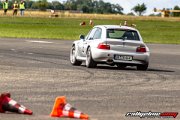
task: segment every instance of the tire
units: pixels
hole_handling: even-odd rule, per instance
[[[73,45],[70,52],[70,62],[72,65],[79,66],[82,64],[82,61],[78,61],[76,58],[75,53],[75,46]]]
[[[137,66],[137,70],[146,71],[148,68],[148,64],[144,64],[146,65],[139,65]]]
[[[97,64],[92,58],[92,56],[90,48],[88,48],[86,58],[86,67],[89,68],[94,68],[98,65]]]
[[[125,69],[127,66],[123,64],[118,64],[116,65],[118,69]]]

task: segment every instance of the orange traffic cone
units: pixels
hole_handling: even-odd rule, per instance
[[[69,104],[66,102],[66,100],[65,96],[61,96],[63,97],[57,97],[55,101],[53,109],[50,115],[52,117],[65,117],[76,118],[83,119],[87,119],[89,118],[88,115],[83,113],[79,111],[75,108],[74,108]]]
[[[3,93],[2,95],[1,93],[0,100],[0,113],[5,113],[6,111],[20,113],[18,114],[23,114],[32,115],[32,111],[27,109],[27,108],[22,105],[18,104],[17,102],[10,98],[10,93]]]

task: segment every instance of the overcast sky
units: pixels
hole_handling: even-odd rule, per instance
[[[132,12],[131,9],[136,5],[139,3],[140,4],[145,3],[147,7],[147,10],[145,14],[149,14],[153,13],[153,9],[156,8],[160,9],[165,8],[174,8],[175,5],[178,5],[180,8],[180,0],[104,0],[105,2],[116,3],[120,4],[124,9],[124,11],[122,12],[127,13]],[[60,2],[65,1],[67,0],[59,0]]]

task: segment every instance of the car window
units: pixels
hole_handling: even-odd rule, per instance
[[[86,40],[93,40],[93,37],[97,29],[98,28],[93,28],[90,32],[86,38]]]
[[[139,41],[140,39],[139,40],[139,36],[137,32],[137,31],[132,30],[128,30],[116,29],[108,29],[107,32],[107,38],[115,39],[119,39],[132,40]]]
[[[100,39],[101,37],[102,32],[101,28],[97,28],[97,30],[96,30],[94,35],[93,38],[94,39]]]

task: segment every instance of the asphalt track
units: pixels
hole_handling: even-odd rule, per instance
[[[69,61],[69,52],[72,41],[35,39],[26,39],[0,38],[0,92],[10,92],[13,99],[30,109],[35,113],[32,116],[9,113],[0,113],[0,120],[69,120],[69,118],[53,118],[49,117],[54,101],[57,96],[66,96],[68,103],[85,113],[89,114],[91,120],[139,120],[139,117],[125,117],[126,113],[139,111],[144,112],[180,112],[180,45],[147,44],[149,45],[151,53],[150,65],[148,71],[138,71],[134,68],[128,68],[123,70],[119,70],[115,67],[100,65],[94,69],[87,69],[84,65],[80,66],[72,66]],[[180,115],[178,115],[176,119],[180,119]]]

